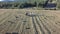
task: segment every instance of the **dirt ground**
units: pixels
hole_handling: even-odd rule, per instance
[[[20,34],[60,34],[60,10],[40,10],[26,9],[0,9],[0,34],[3,34],[16,32]],[[38,15],[35,16],[28,16],[26,15],[27,11],[28,13],[32,12]]]

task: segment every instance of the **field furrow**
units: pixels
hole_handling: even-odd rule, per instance
[[[14,33],[23,34],[60,34],[60,15],[59,17],[60,13],[60,12],[59,12],[52,10],[34,10],[30,9],[32,10],[28,9],[29,10],[25,9],[8,9],[4,10],[6,9],[1,10],[0,8],[0,34],[12,33],[10,34]],[[2,13],[2,11],[3,11],[3,12]]]

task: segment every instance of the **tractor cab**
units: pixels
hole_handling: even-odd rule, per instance
[[[44,3],[43,8],[48,9],[55,9],[56,11],[57,6],[56,8],[57,4],[57,0],[46,0],[45,5]]]

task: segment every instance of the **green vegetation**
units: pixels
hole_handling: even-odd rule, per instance
[[[6,9],[10,8],[14,9],[15,8],[22,8],[27,5],[31,5],[37,7],[42,7],[42,3],[43,4],[45,0],[35,0],[31,1],[33,0],[27,0],[29,1],[17,2],[0,2],[0,8],[8,8]]]
[[[8,8],[6,9],[10,8],[14,9],[15,8],[24,8],[24,6],[29,5],[31,5],[35,7],[43,7],[43,3],[44,4],[46,0],[27,0],[29,1],[17,2],[0,2],[0,8]],[[57,4],[57,7],[60,8],[60,2],[59,4],[60,0]]]

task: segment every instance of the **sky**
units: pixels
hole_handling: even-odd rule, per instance
[[[29,0],[0,0],[0,2],[27,2]]]
[[[0,0],[1,1],[16,1],[14,0]]]
[[[26,0],[0,0],[0,3],[2,1],[6,1],[4,2],[9,1],[28,1]]]
[[[4,1],[5,0],[0,0],[0,1]]]

